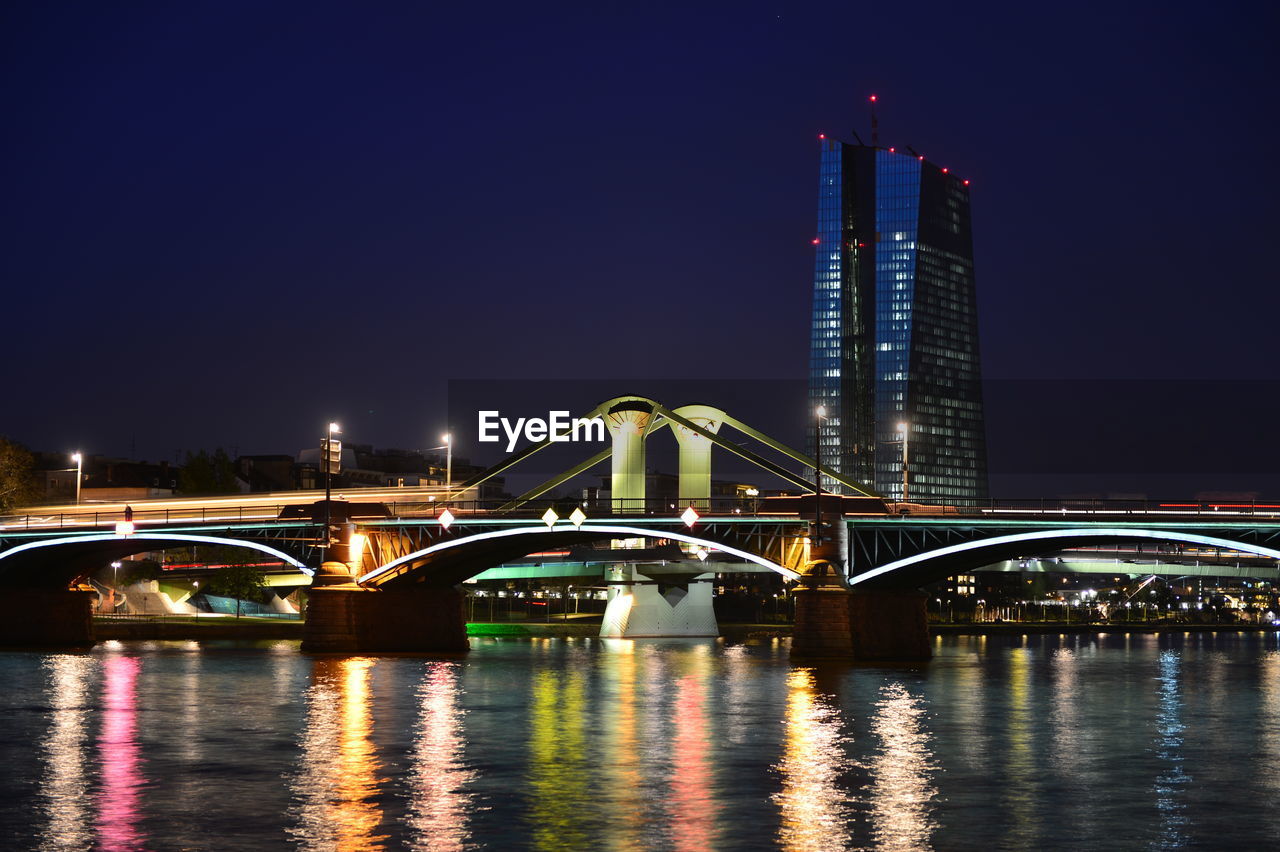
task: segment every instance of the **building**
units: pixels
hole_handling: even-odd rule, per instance
[[[169,466],[168,462],[153,463],[97,455],[87,456],[79,470],[75,466],[67,467],[68,453],[35,453],[34,457],[36,466],[35,475],[45,501],[73,501],[76,496],[76,478],[78,471],[81,476],[80,502],[114,502],[169,497],[173,496],[178,488],[182,468]]]
[[[914,502],[955,502],[986,498],[988,491],[968,182],[919,156],[877,147],[821,139],[820,182],[812,322],[809,393],[812,407],[824,406],[828,415],[819,424],[822,462],[896,500],[903,499],[904,441],[897,424],[907,423],[908,499]]]

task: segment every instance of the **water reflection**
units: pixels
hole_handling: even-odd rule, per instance
[[[369,677],[375,661],[364,658],[320,659],[314,663],[313,684],[307,694],[307,717],[301,738],[300,769],[292,784],[297,824],[289,830],[305,849],[382,849],[387,836],[375,833],[380,824],[378,761],[370,738],[371,720]]]
[[[1013,649],[1009,652],[1007,737],[1005,750],[1006,762],[1005,772],[1009,780],[1004,798],[1005,808],[1011,823],[1009,837],[1010,845],[1026,848],[1035,844],[1037,831],[1036,799],[1039,773],[1032,735],[1034,725],[1031,690],[1031,673],[1032,651],[1025,645],[1026,639],[1024,635],[1022,647]]]
[[[1261,700],[1259,734],[1262,760],[1259,773],[1266,787],[1273,793],[1280,792],[1280,772],[1276,771],[1280,763],[1280,651],[1271,651],[1266,653],[1261,662]]]
[[[673,771],[670,781],[670,805],[672,841],[676,850],[703,850],[712,848],[720,805],[716,797],[714,774],[710,759],[711,734],[708,716],[708,682],[711,668],[710,645],[700,644],[689,648],[683,672],[676,683],[676,695],[673,707],[674,740],[672,744],[672,759]]]
[[[535,847],[541,849],[586,848],[584,817],[594,806],[590,785],[591,771],[586,755],[585,738],[586,703],[584,697],[584,678],[581,672],[543,669],[536,673],[533,680],[530,737],[529,792],[531,799],[529,822]]]
[[[630,849],[645,848],[639,833],[644,825],[642,776],[639,763],[637,726],[637,657],[635,640],[607,639],[601,641],[609,653],[600,669],[605,682],[605,703],[601,711],[606,733],[603,748],[602,785],[609,791],[605,846],[611,849]]]
[[[144,783],[140,765],[140,749],[137,738],[136,682],[141,663],[137,657],[113,655],[106,658],[103,664],[104,709],[99,751],[101,786],[96,798],[98,809],[98,846],[104,850],[128,850],[144,848],[144,840],[138,827],[140,789]]]
[[[877,848],[888,850],[912,850],[929,848],[936,823],[932,815],[932,801],[937,792],[932,783],[933,762],[929,735],[923,725],[926,712],[923,699],[911,694],[901,682],[882,686],[871,728],[880,743],[871,765],[873,777],[870,794],[873,835]]]
[[[466,848],[469,838],[468,814],[472,808],[472,795],[462,790],[474,779],[475,772],[466,768],[464,760],[463,711],[459,705],[461,689],[458,680],[458,667],[455,663],[436,662],[430,664],[417,692],[421,714],[413,748],[413,763],[410,774],[413,796],[409,809],[408,824],[412,832],[412,848],[447,851]]]
[[[1182,753],[1184,725],[1181,718],[1180,657],[1175,651],[1165,650],[1159,654],[1159,695],[1157,713],[1156,755],[1164,767],[1155,782],[1156,804],[1160,818],[1160,835],[1156,848],[1178,848],[1186,845],[1189,821],[1183,796],[1191,780],[1183,768],[1184,757]]]
[[[87,706],[90,679],[94,666],[92,657],[60,654],[45,661],[52,714],[50,727],[42,746],[45,767],[41,784],[42,808],[48,824],[42,834],[41,847],[45,849],[83,849],[91,844],[87,790],[85,747],[88,739],[89,710]]]
[[[849,768],[840,715],[831,696],[818,693],[813,669],[795,669],[788,676],[783,757],[776,767],[782,777],[782,790],[773,797],[780,807],[781,824],[778,837],[782,847],[791,852],[823,852],[851,848],[847,827],[851,811],[850,797],[841,784],[841,777]]]

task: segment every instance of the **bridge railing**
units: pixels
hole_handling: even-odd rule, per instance
[[[885,502],[883,512],[869,512],[849,517],[1022,517],[1031,518],[1072,517],[1098,519],[1112,517],[1214,520],[1247,519],[1280,521],[1280,503],[1233,501],[1178,501],[1135,499],[993,499],[945,503]],[[587,520],[630,516],[680,518],[691,503],[668,498],[616,501],[606,497],[585,500],[549,499],[529,501],[512,510],[504,500],[381,500],[372,514],[357,514],[353,520],[439,518],[447,508],[454,519],[499,515],[505,518],[542,520],[549,509],[556,513],[558,523],[569,523],[574,509],[581,509]],[[176,525],[249,524],[287,520],[302,524],[320,521],[322,502],[257,502],[250,498],[243,504],[229,505],[222,500],[204,506],[187,504],[176,508],[143,504],[129,513],[135,530]],[[90,504],[74,511],[60,507],[58,512],[42,512],[36,507],[19,514],[0,517],[0,533],[51,530],[108,531],[127,518],[122,508],[98,509]],[[802,520],[808,515],[804,508],[780,511],[772,501],[761,498],[716,497],[691,502],[698,517],[755,516],[792,516]],[[351,503],[360,503],[358,490],[347,492]]]
[[[314,524],[322,519],[323,501],[265,503],[256,501],[230,505],[220,502],[206,506],[154,507],[143,505],[126,512],[123,508],[98,509],[89,504],[77,510],[45,512],[33,507],[22,514],[0,516],[0,531],[85,530],[112,529],[129,519],[138,533],[152,527],[188,524],[205,526],[218,523],[239,524],[285,520]],[[575,509],[581,509],[588,519],[632,515],[639,517],[680,517],[690,503],[663,498],[617,501],[606,498],[585,500],[550,499],[529,501],[514,509],[505,508],[509,500],[458,500],[428,499],[377,501],[378,511],[362,508],[352,519],[369,520],[384,516],[391,519],[439,518],[447,508],[453,518],[500,514],[505,518],[542,520],[550,508],[560,521],[568,524]],[[761,513],[761,500],[717,498],[692,502],[698,515],[753,515]],[[338,508],[347,503],[361,503],[359,492],[352,490],[346,495],[349,500],[334,500],[335,517],[343,514]]]

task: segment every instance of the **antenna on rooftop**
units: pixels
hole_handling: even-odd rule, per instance
[[[876,111],[876,106],[878,98],[874,93],[869,98],[871,110],[871,127],[872,147],[879,147],[878,132],[878,121]]]
[[[865,147],[865,143],[857,132],[856,130],[850,130],[856,140],[860,146]]]

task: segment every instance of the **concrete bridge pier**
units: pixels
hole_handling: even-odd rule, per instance
[[[41,646],[86,647],[95,644],[92,625],[91,604],[94,592],[74,590],[9,588],[0,592],[5,611],[0,621],[0,646]]]
[[[640,574],[633,566],[618,566],[611,569],[608,603],[599,634],[602,638],[701,637],[716,637],[719,633],[713,607],[712,574],[663,576],[651,577]]]
[[[417,586],[401,589],[369,589],[350,584],[314,587],[309,595],[302,650],[313,652],[403,652],[456,653],[469,651],[465,625],[462,594],[454,588]]]

